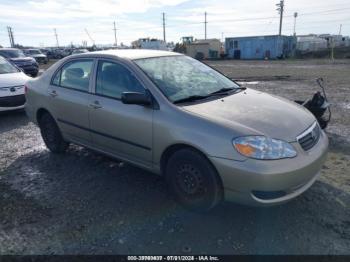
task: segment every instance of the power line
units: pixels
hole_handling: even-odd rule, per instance
[[[188,26],[197,25],[204,24],[204,22],[186,22],[188,23],[183,23],[177,24],[167,25],[167,27],[173,27],[184,26]]]
[[[265,20],[269,20],[277,18],[276,16],[271,16],[273,17],[253,17],[249,18],[229,19],[221,19],[211,20],[211,25],[212,23],[227,22],[235,22],[252,21]],[[320,14],[324,13],[329,14],[329,12],[342,12],[350,8],[344,8],[342,9],[335,9],[320,11],[316,12],[302,13],[298,13],[298,16],[306,16],[316,14]],[[187,23],[178,24],[172,25],[168,25],[168,27],[173,27],[185,25],[191,25],[202,24],[206,22],[189,22]],[[293,18],[294,16],[294,14],[290,15],[283,15],[283,18]],[[283,10],[284,12],[284,7]]]
[[[225,19],[211,20],[211,24],[213,23],[230,22],[237,22],[252,21],[265,20],[269,20],[279,18],[275,16],[273,17],[264,17],[250,18],[234,19]],[[199,22],[202,23],[204,22]]]
[[[216,24],[224,22],[236,22],[253,21],[266,20],[270,20],[278,18],[277,16],[272,16],[274,17],[260,17],[236,19],[221,19],[211,20],[211,24]],[[175,27],[185,25],[192,25],[203,24],[203,22],[190,22],[186,23],[173,25],[168,25],[168,27]],[[306,16],[317,13],[315,12],[311,13],[298,13],[298,17],[301,16]],[[283,15],[283,19],[286,18],[294,18],[294,14],[292,15]],[[343,11],[345,10],[343,8],[342,10],[338,10],[338,12]],[[322,11],[322,13],[329,12],[327,11]],[[327,15],[329,13],[327,13],[323,15]]]
[[[347,7],[345,8],[332,9],[320,11],[311,12],[303,13],[299,14],[304,16],[307,15],[319,14],[328,13],[326,14],[331,13],[336,13],[340,11],[341,12],[345,10],[350,10],[350,6],[348,9]]]

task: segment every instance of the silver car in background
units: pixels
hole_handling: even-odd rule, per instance
[[[50,150],[55,153],[63,153],[70,143],[81,145],[164,176],[176,199],[185,206],[201,210],[210,210],[223,200],[258,206],[268,206],[287,202],[307,190],[315,181],[326,158],[328,143],[327,136],[320,128],[314,116],[304,108],[290,101],[251,89],[242,88],[234,82],[201,62],[177,53],[146,50],[110,50],[69,56],[50,67],[40,78],[31,80],[27,84],[28,89],[26,111],[31,120],[39,125],[43,139]]]

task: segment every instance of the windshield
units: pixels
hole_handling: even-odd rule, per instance
[[[38,50],[28,50],[28,53],[31,54],[40,54],[42,53]]]
[[[167,98],[172,102],[195,96],[206,96],[223,89],[234,88],[239,88],[239,86],[229,79],[206,65],[196,60],[186,56],[171,56],[167,57],[163,57],[140,59],[134,61],[151,79],[160,89]]]
[[[0,53],[9,58],[18,58],[25,57],[24,53],[20,50],[2,50]]]
[[[85,53],[89,51],[85,49],[80,49],[78,50],[74,50],[73,53]]]
[[[16,73],[20,71],[19,70],[5,59],[1,57],[0,58],[0,74]]]

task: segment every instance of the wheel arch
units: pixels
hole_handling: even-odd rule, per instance
[[[221,180],[221,178],[216,168],[205,153],[199,149],[191,145],[183,143],[177,143],[179,144],[174,144],[167,147],[163,152],[160,159],[160,171],[162,175],[164,175],[165,169],[169,159],[174,153],[182,149],[189,149],[194,151],[198,153],[206,159],[214,169],[217,173],[220,178]]]
[[[36,113],[36,120],[38,124],[42,116],[46,113],[50,114],[52,117],[52,114],[45,108],[39,108]]]

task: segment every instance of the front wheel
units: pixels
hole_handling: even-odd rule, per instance
[[[221,179],[212,165],[203,155],[191,149],[181,149],[173,154],[167,162],[166,171],[166,180],[171,190],[174,194],[176,199],[185,207],[198,211],[208,211],[218,205],[223,200],[223,189]]]
[[[41,132],[42,137],[45,143],[45,144],[50,151],[54,153],[64,153],[68,147],[69,145],[63,138],[61,133],[55,121],[52,116],[48,113],[44,113],[41,117],[39,121],[39,125]]]

